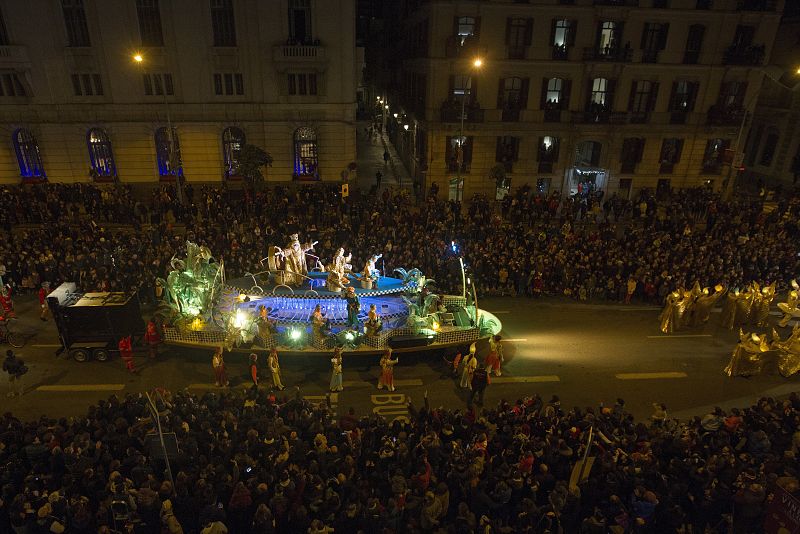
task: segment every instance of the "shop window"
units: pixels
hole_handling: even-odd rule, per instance
[[[116,174],[116,169],[113,154],[111,141],[106,131],[100,128],[91,128],[87,134],[87,143],[93,177],[98,181],[104,181],[103,178],[113,178]]]
[[[239,156],[246,141],[245,134],[243,130],[237,127],[228,127],[223,132],[222,137],[223,157],[224,173],[226,178],[238,175],[239,160]]]
[[[173,127],[171,134],[165,126],[157,129],[154,136],[159,174],[163,178],[172,178],[183,175],[179,138],[176,131]]]
[[[294,173],[296,177],[304,179],[319,179],[318,158],[318,149],[316,132],[312,128],[302,127],[296,130],[294,136]]]
[[[45,174],[42,162],[41,155],[38,143],[36,139],[30,131],[26,129],[18,129],[13,133],[12,140],[17,158],[21,176],[24,178],[45,178]]]

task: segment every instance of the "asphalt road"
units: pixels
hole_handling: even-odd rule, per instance
[[[713,314],[707,326],[670,336],[660,334],[657,323],[658,309],[644,306],[596,305],[508,298],[481,299],[481,307],[495,313],[502,322],[506,359],[501,379],[494,379],[486,393],[485,406],[491,407],[501,399],[511,400],[537,392],[547,399],[558,394],[563,406],[596,406],[600,401],[611,405],[620,396],[638,418],[652,414],[652,402],[664,402],[672,415],[684,418],[705,413],[716,404],[723,407],[744,406],[763,395],[780,396],[800,388],[796,378],[786,379],[776,375],[749,378],[727,378],[722,371],[737,341],[737,333],[718,327],[718,314]],[[159,387],[175,390],[187,387],[199,393],[214,388],[209,351],[163,347],[158,359],[149,361],[144,352],[136,355],[138,374],[129,374],[120,361],[78,363],[55,355],[57,335],[52,322],[43,323],[38,320],[38,304],[33,297],[18,297],[15,303],[20,319],[14,328],[27,336],[26,347],[17,350],[29,366],[23,397],[3,398],[3,410],[28,419],[44,414],[55,417],[85,414],[88,405],[113,394],[137,393]],[[344,375],[345,391],[331,397],[340,414],[352,406],[360,414],[376,412],[391,418],[404,417],[408,398],[420,406],[426,391],[432,406],[464,407],[467,396],[452,379],[442,375],[446,371],[440,354],[400,355],[400,363],[395,369],[396,393],[381,392],[374,387],[379,373],[376,357],[345,356]],[[313,401],[323,401],[328,388],[330,365],[327,356],[282,358],[283,383]],[[250,383],[245,355],[231,355],[226,359],[232,387],[244,388]],[[3,376],[3,394],[9,385]],[[266,367],[261,380],[268,383]]]

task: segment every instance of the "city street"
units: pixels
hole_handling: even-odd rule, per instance
[[[661,335],[657,327],[658,308],[635,305],[585,305],[576,303],[507,298],[483,299],[480,305],[502,319],[506,359],[502,377],[493,379],[486,393],[485,406],[490,409],[500,399],[511,400],[538,392],[546,400],[558,394],[564,407],[613,404],[618,397],[625,398],[628,409],[642,419],[652,413],[652,402],[665,402],[671,415],[683,418],[702,414],[714,406],[744,406],[762,395],[783,396],[797,388],[796,380],[773,376],[729,379],[721,372],[738,339],[736,333],[718,327],[718,314],[713,314],[707,326],[670,336]],[[215,389],[210,361],[212,352],[164,347],[157,361],[148,360],[144,351],[136,355],[137,375],[127,373],[121,361],[79,363],[55,354],[58,339],[52,322],[39,322],[36,303],[33,297],[18,297],[15,304],[20,318],[15,329],[28,335],[27,345],[18,351],[29,366],[24,396],[5,400],[4,408],[21,417],[81,415],[89,404],[113,394],[124,395],[162,387],[172,390],[187,388],[199,393]],[[394,418],[404,416],[408,398],[419,407],[427,390],[431,406],[464,407],[467,394],[451,379],[443,376],[446,370],[441,355],[400,355],[400,363],[395,370],[397,392],[389,393],[375,389],[378,372],[377,357],[345,356],[344,369],[345,391],[331,396],[340,414],[352,406],[360,414],[375,412]],[[328,386],[330,362],[324,357],[283,358],[281,362],[287,394],[297,385],[300,394],[314,401],[323,401]],[[245,354],[233,354],[226,359],[232,387],[245,388],[249,383]],[[265,355],[260,357],[262,384],[269,384]],[[486,347],[479,347],[479,353],[485,354]],[[9,387],[4,375],[3,388]]]

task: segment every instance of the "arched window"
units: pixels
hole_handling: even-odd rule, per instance
[[[224,173],[226,178],[237,175],[239,164],[239,156],[246,141],[245,134],[243,130],[237,127],[228,127],[223,131],[222,138]]]
[[[116,169],[113,155],[111,142],[106,132],[100,128],[91,128],[87,134],[87,144],[89,153],[91,168],[94,171],[95,179],[106,177],[106,178],[116,176]]]
[[[42,162],[39,146],[33,134],[28,129],[18,129],[13,134],[12,139],[18,161],[21,176],[24,178],[45,178],[45,173]]]
[[[172,135],[170,136],[166,127],[161,127],[156,130],[154,138],[156,147],[158,168],[160,176],[165,177],[169,177],[182,176],[183,174],[179,140],[176,129],[172,127]]]
[[[294,144],[295,160],[294,167],[295,175],[299,178],[319,180],[318,165],[318,152],[316,134],[313,129],[306,127],[301,127],[296,130],[294,136]]]

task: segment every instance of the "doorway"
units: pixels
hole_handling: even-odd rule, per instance
[[[584,141],[577,146],[573,166],[566,171],[567,192],[571,196],[577,196],[583,198],[593,195],[599,191],[605,190],[609,174],[607,170],[600,167],[602,144],[595,141]]]

